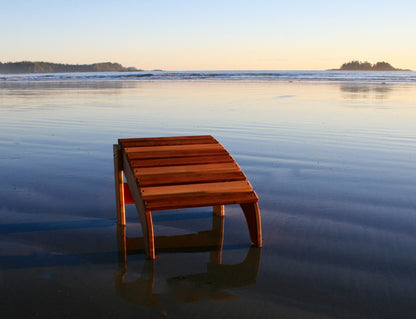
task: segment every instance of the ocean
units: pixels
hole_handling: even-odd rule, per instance
[[[397,71],[393,72],[371,71],[339,71],[335,70],[321,71],[168,71],[156,70],[154,71],[126,72],[64,73],[38,74],[20,74],[10,75],[0,74],[0,81],[46,81],[79,80],[112,80],[155,81],[168,80],[173,81],[188,80],[210,80],[253,81],[332,81],[352,82],[351,81],[401,83],[416,83],[416,72],[410,71]]]
[[[416,72],[266,71],[144,71],[127,73],[89,73],[0,75],[0,307],[3,318],[116,318],[120,317],[189,318],[415,318],[416,311]],[[258,194],[263,226],[263,249],[251,247],[246,224],[240,206],[226,206],[222,247],[178,248],[158,251],[155,262],[147,260],[141,248],[130,252],[123,264],[117,243],[119,233],[116,223],[112,146],[118,138],[195,135],[213,135],[235,158]],[[168,236],[173,243],[177,236],[207,233],[218,223],[209,207],[168,212],[154,212],[155,236]],[[134,207],[127,206],[127,237],[141,237],[140,223]],[[220,254],[221,263],[213,261]]]

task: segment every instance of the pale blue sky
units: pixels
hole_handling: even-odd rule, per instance
[[[323,69],[339,67],[342,63],[350,60],[387,61],[397,67],[416,69],[416,44],[414,40],[416,28],[416,1],[351,0],[347,1],[327,0],[308,1],[304,0],[278,1],[211,0],[207,1],[189,0],[120,0],[116,1],[100,0],[73,0],[69,1],[49,0],[0,0],[0,62],[25,60],[70,63],[89,63],[110,61],[145,69],[161,68],[166,70],[247,69]]]

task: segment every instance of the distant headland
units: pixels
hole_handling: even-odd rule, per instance
[[[371,63],[367,61],[363,62],[359,61],[350,61],[352,62],[344,63],[339,69],[335,69],[333,70],[350,71],[411,71],[408,69],[399,69],[394,67],[390,64],[386,62],[378,62],[374,64],[371,64]]]
[[[65,64],[45,62],[38,62],[23,61],[19,62],[14,62],[0,63],[0,74],[11,74],[34,73],[60,73],[83,72],[127,72],[142,71],[132,67],[124,67],[118,63],[107,62],[90,64]]]

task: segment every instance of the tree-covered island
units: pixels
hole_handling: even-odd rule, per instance
[[[407,69],[399,69],[394,67],[390,64],[386,62],[378,62],[374,64],[371,64],[371,63],[367,61],[363,62],[359,61],[350,61],[352,62],[345,63],[338,69],[335,70],[350,71],[411,71]]]
[[[108,62],[89,64],[64,64],[45,62],[37,62],[24,61],[20,62],[14,62],[0,63],[0,74],[11,74],[34,73],[60,73],[83,72],[128,72],[141,71],[133,67],[123,67],[121,64]]]

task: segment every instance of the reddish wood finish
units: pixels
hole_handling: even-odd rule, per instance
[[[128,183],[124,183],[124,198],[125,204],[135,204],[134,199],[131,193]]]
[[[238,165],[224,147],[212,136],[205,135],[203,136],[192,136],[119,139],[118,147],[122,153],[122,169],[125,174],[129,187],[124,187],[126,203],[135,202],[142,223],[147,223],[141,227],[148,234],[146,243],[148,257],[154,259],[154,241],[151,211],[176,209],[206,206],[213,206],[216,214],[220,215],[224,214],[223,205],[232,204],[240,204],[246,217],[252,242],[258,246],[262,246],[260,212],[258,206],[258,197]]]

